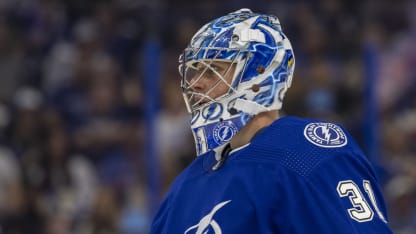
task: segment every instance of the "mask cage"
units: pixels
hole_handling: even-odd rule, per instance
[[[237,87],[241,80],[241,76],[246,66],[248,56],[252,52],[244,50],[225,48],[187,48],[179,59],[179,71],[182,78],[181,83],[183,94],[187,108],[190,113],[202,107],[217,101],[226,96],[236,92]],[[197,88],[198,82],[202,82],[202,79],[216,79],[215,82],[211,80],[209,89],[201,90]],[[216,97],[212,96],[214,90],[223,83],[228,87],[228,90]]]

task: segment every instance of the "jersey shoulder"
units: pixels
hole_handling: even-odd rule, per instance
[[[336,161],[341,157],[350,157],[365,164],[367,163],[365,156],[355,142],[351,135],[339,124],[317,120],[294,117],[282,117],[258,134],[252,141],[251,148],[256,154],[256,160],[265,160],[294,171],[303,176],[305,176],[312,172],[317,166],[326,161]]]

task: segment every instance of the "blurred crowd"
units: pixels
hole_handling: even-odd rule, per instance
[[[416,2],[409,0],[384,1],[332,0],[258,0],[206,1],[174,0],[108,0],[104,1],[64,0],[0,0],[0,234],[140,234],[148,232],[153,210],[150,201],[149,175],[160,174],[160,198],[173,179],[194,157],[194,145],[189,126],[189,118],[183,103],[177,66],[178,55],[198,28],[211,19],[243,7],[248,7],[255,11],[277,15],[294,48],[297,64],[292,88],[288,91],[283,110],[285,114],[322,119],[343,124],[354,136],[376,166],[385,194],[392,228],[396,234],[416,233],[416,92],[416,14]],[[149,91],[144,84],[146,77],[153,73],[159,75],[154,120],[158,170],[149,173],[148,153],[149,120],[145,118]],[[150,44],[159,45],[158,71],[146,70],[146,48]],[[369,122],[376,130],[376,134],[370,135]],[[371,67],[375,72],[371,82],[368,76]],[[368,122],[366,116],[373,116]]]

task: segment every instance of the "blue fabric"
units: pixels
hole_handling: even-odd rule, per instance
[[[184,233],[188,234],[201,233],[239,233],[260,234],[277,233],[330,233],[345,234],[360,233],[373,234],[392,233],[387,225],[377,213],[368,194],[363,186],[363,181],[369,182],[382,215],[387,218],[385,205],[378,182],[371,165],[348,133],[344,130],[346,141],[337,139],[338,146],[327,144],[314,144],[307,138],[305,128],[309,124],[317,121],[284,116],[256,135],[249,146],[231,153],[223,165],[217,170],[212,170],[212,166],[216,163],[214,152],[210,151],[196,158],[192,164],[176,179],[153,221],[151,233]],[[349,196],[341,197],[337,191],[337,187],[340,181],[353,181],[361,192],[373,212],[372,219],[360,222],[351,218],[348,209],[361,209],[353,204]],[[321,133],[316,129],[316,135],[328,136],[328,140],[332,139],[329,134],[335,135],[335,131],[329,130]]]

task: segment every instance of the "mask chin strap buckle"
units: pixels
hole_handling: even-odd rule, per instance
[[[255,102],[239,98],[235,101],[233,108],[237,110],[237,111],[241,111],[248,114],[253,116],[258,114],[262,112],[266,112],[272,110],[270,109],[265,107]]]

